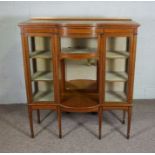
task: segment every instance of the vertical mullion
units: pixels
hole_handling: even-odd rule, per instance
[[[126,45],[127,43],[126,47],[126,51],[128,51],[130,56],[130,40],[129,36],[127,36]],[[129,59],[126,59],[125,62],[125,71],[127,74],[128,75],[130,74],[128,73],[129,71],[129,66],[128,68],[129,64]],[[126,81],[124,85],[124,90],[125,94],[128,94],[128,81]]]
[[[136,43],[137,37],[136,35],[132,35],[131,37],[130,35],[130,46],[129,44],[130,49],[129,52],[130,50],[129,59],[128,74],[128,102],[131,103],[133,95],[134,78],[135,63],[136,49]]]
[[[99,104],[98,115],[99,117],[98,116],[99,123],[98,121],[99,125],[99,139],[101,139],[102,127],[102,117],[103,107],[100,105],[104,104],[105,100],[105,59],[106,61],[105,57],[106,53],[105,52],[105,47],[106,41],[105,43],[106,39],[105,36],[101,34],[101,35],[98,36],[98,43],[99,51],[98,49],[99,53],[99,73],[98,71],[99,78],[98,76],[99,82],[98,81],[99,87]]]
[[[24,68],[25,79],[26,89],[28,103],[32,103],[32,92],[31,77],[30,68],[29,55],[29,51],[28,40],[28,36],[25,34],[23,34],[21,35],[22,39],[23,54]]]
[[[106,40],[105,36],[101,35],[99,37],[99,50],[100,48],[99,53],[99,104],[100,104],[104,103],[105,99],[105,71],[106,55],[105,50]]]
[[[60,86],[59,81],[60,83],[59,78],[59,49],[60,45],[59,47],[60,43],[59,36],[55,34],[52,36],[52,37],[53,45],[52,43],[52,42],[50,43],[54,46],[51,47],[53,47],[52,50],[53,66],[53,69],[54,73],[53,71],[54,86],[54,94],[56,103],[59,104],[60,102]]]

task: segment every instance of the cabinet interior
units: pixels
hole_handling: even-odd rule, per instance
[[[128,75],[128,67],[129,49],[129,38],[127,37],[108,37],[106,41],[106,71],[105,76],[106,78],[105,83],[106,81],[105,93],[105,101],[108,102],[112,102],[110,101],[117,102],[123,102],[127,101],[127,93]]]
[[[61,37],[61,52],[72,53],[87,53],[96,52],[97,50],[97,38],[73,38],[65,37]]]
[[[52,55],[52,47],[51,38],[49,37],[29,37],[29,54],[30,62],[31,78],[32,86],[33,100],[34,102],[41,101],[54,101],[54,95],[53,74]]]
[[[129,37],[108,37],[106,41],[106,58],[105,62],[106,66],[105,79],[105,102],[123,102],[127,100],[127,87],[128,75],[127,70],[129,54]],[[29,52],[31,72],[33,99],[35,101],[54,101],[54,95],[53,76],[52,53],[52,39],[48,37],[29,37]],[[65,65],[65,72],[66,70],[65,76],[66,82],[75,80],[79,79],[80,80],[97,80],[97,60],[94,56],[94,58],[84,59],[79,60],[69,59],[64,59]],[[61,49],[60,53],[75,54],[79,53],[81,54],[94,52],[94,54],[98,52],[97,38],[77,38],[61,37]],[[79,86],[79,88],[86,89],[83,87]],[[95,86],[97,90],[97,81]]]

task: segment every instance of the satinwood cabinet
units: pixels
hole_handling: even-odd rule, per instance
[[[62,138],[61,116],[62,112],[98,112],[99,136],[101,140],[102,115],[105,110],[123,110],[123,123],[125,123],[125,114],[128,113],[127,130],[127,138],[129,138],[130,134],[132,106],[135,60],[136,51],[137,29],[139,24],[130,19],[104,18],[34,18],[19,24],[21,31],[25,77],[28,107],[31,136],[34,137],[32,114],[35,109],[37,113],[38,123],[40,123],[40,110],[45,109],[53,110],[57,112],[58,120],[59,137]]]

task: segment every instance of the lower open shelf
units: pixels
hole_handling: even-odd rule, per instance
[[[77,79],[79,80],[73,80],[66,82],[66,86],[67,90],[66,91],[63,95],[61,101],[61,106],[67,111],[75,111],[73,112],[80,111],[85,112],[90,111],[92,111],[96,108],[97,109],[99,105],[99,95],[97,91],[94,90],[97,90],[97,84],[95,80],[83,80]],[[118,102],[118,104],[121,103],[125,103],[127,100],[127,94],[126,96],[125,92],[113,91],[106,91],[105,94],[105,102],[108,103],[114,103]],[[104,104],[104,101],[103,102]]]
[[[65,109],[67,111],[73,111],[77,112],[75,111],[79,112],[79,111],[83,112],[92,111],[98,108],[99,103],[98,101],[98,97],[94,96],[92,96],[84,94],[84,96],[81,92],[81,94],[75,94],[71,95],[63,96],[61,100],[61,107]]]

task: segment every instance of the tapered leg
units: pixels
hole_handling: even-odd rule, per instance
[[[123,110],[123,117],[122,124],[125,124],[126,112],[126,110]]]
[[[130,107],[128,110],[128,120],[127,133],[127,139],[131,138],[130,137],[130,133],[131,125],[131,117],[132,109]]]
[[[40,118],[40,110],[38,108],[37,113],[37,121],[39,125],[41,123]]]
[[[33,110],[30,108],[28,108],[29,118],[30,129],[31,133],[31,137],[34,138],[33,124]]]
[[[99,139],[101,139],[102,129],[102,108],[99,108],[98,116],[99,126]]]
[[[57,111],[58,117],[58,122],[59,134],[59,138],[62,138],[62,134],[61,123],[61,111],[59,107],[58,109],[58,113]]]

